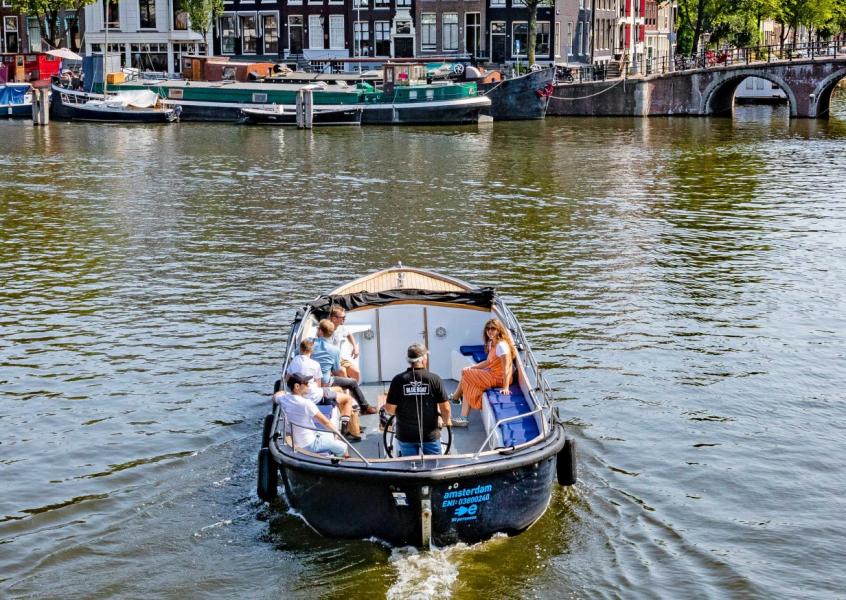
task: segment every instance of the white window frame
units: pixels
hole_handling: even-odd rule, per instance
[[[528,51],[529,36],[528,29],[528,21],[512,21],[511,38],[511,43],[512,45],[510,49],[512,57],[528,57]],[[521,52],[519,53],[515,52],[515,47],[516,39],[515,30],[518,25],[526,25],[526,43],[525,47],[521,47]]]
[[[458,51],[459,47],[459,24],[458,13],[450,12],[446,12],[441,14],[441,36],[442,50],[446,52],[451,51]],[[449,41],[447,33],[449,25],[449,29],[454,29],[449,36]],[[448,41],[453,45],[447,46]],[[449,16],[450,22],[446,21]]]
[[[420,23],[421,35],[421,51],[428,52],[437,51],[437,13],[421,13]],[[425,41],[427,38],[427,34],[432,36],[428,43]],[[431,23],[425,21],[431,16]],[[429,26],[431,26],[431,30],[429,32]]]
[[[223,29],[221,23],[223,19],[228,17],[233,19],[234,26],[233,27],[234,39],[238,40],[238,21],[237,14],[233,12],[225,12],[220,15],[218,22],[218,36],[220,44],[221,55],[227,55],[231,56],[236,54],[235,53],[237,43],[233,42],[233,48],[231,52],[224,52],[224,44]]]
[[[287,37],[287,49],[289,54],[291,51],[291,32],[292,28],[291,21],[294,18],[298,18],[302,20],[301,24],[296,27],[300,28],[303,35],[305,34],[305,22],[304,15],[300,14],[289,14],[286,21]],[[300,40],[304,43],[305,40]],[[290,1],[289,4],[293,4]]]
[[[383,20],[374,22],[373,42],[374,50],[374,56],[384,56],[389,57],[391,53],[391,22]],[[378,54],[377,49],[377,43],[381,41],[383,42],[388,41],[388,54]],[[379,35],[385,36],[380,39]]]
[[[374,0],[374,10],[389,10],[391,7],[391,0]]]
[[[493,7],[505,7],[506,5],[506,0],[490,0],[490,6]]]
[[[373,41],[371,35],[369,20],[353,21],[353,41],[354,47],[358,52],[358,56],[364,57],[368,57],[372,56],[370,49]],[[363,35],[366,33],[366,37]],[[366,44],[364,43],[366,39]]]
[[[262,54],[267,55],[272,54],[267,51],[264,18],[268,16],[272,16],[276,18],[276,42],[277,46],[276,55],[281,49],[281,43],[280,18],[279,11],[264,11],[259,13],[259,19],[260,35],[262,42]]]
[[[237,25],[236,32],[240,33],[240,36],[235,36],[241,38],[241,55],[250,56],[254,56],[258,55],[259,30],[260,26],[256,12],[248,11],[237,13]],[[249,53],[245,52],[244,45],[244,38],[243,31],[241,31],[241,17],[253,17],[254,21],[255,41],[255,50]]]
[[[320,21],[322,15],[310,14],[308,17],[308,49],[325,49],[324,46],[323,27]],[[319,39],[315,40],[318,35]]]
[[[467,41],[469,38],[469,33],[471,29],[477,29],[477,34],[476,36],[477,40],[479,55],[482,51],[483,27],[483,23],[480,12],[465,12],[464,27],[464,39],[465,53],[467,50]],[[478,24],[470,24],[468,18],[472,15],[476,15],[478,18]]]
[[[346,47],[345,28],[345,16],[336,14],[332,15],[329,15],[329,49],[336,50],[342,50]],[[333,20],[337,24],[333,28]],[[340,27],[336,26],[339,21],[340,23]],[[339,39],[341,43],[337,43]],[[333,37],[333,31],[335,34]]]

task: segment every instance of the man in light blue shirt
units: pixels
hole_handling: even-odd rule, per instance
[[[340,355],[340,348],[330,343],[329,339],[334,332],[335,326],[329,319],[323,319],[319,323],[312,353],[312,359],[320,363],[322,375],[322,382],[323,386],[336,385],[349,392],[360,406],[362,415],[376,414],[376,408],[368,404],[361,389],[355,379],[338,376],[341,372]]]

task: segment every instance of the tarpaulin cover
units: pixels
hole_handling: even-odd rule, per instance
[[[26,103],[24,97],[30,89],[29,85],[6,85],[4,86],[0,86],[0,105],[17,105]]]
[[[327,317],[332,306],[340,306],[347,310],[368,306],[382,306],[401,301],[418,301],[464,305],[485,308],[492,308],[496,297],[494,288],[487,287],[469,291],[454,292],[421,290],[415,289],[402,289],[379,292],[365,292],[331,296],[332,295],[321,296],[309,305],[319,318]]]

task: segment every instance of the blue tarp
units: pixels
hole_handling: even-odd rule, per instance
[[[31,87],[28,85],[0,85],[0,105],[9,105],[24,104],[24,97]]]

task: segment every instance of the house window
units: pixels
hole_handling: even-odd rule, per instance
[[[567,56],[570,57],[573,55],[573,26],[572,22],[568,22],[567,27],[568,32],[567,35]]]
[[[368,8],[368,0],[353,0],[353,6],[357,8]]]
[[[561,57],[561,51],[560,47],[561,43],[560,41],[561,37],[560,38],[561,26],[560,28],[561,23],[557,20],[555,23],[555,43],[556,41],[555,50],[555,57]]]
[[[240,25],[242,41],[242,54],[256,54],[257,50],[257,38],[256,19],[255,15],[240,15]]]
[[[375,56],[390,56],[390,21],[377,21],[374,23],[375,45]]]
[[[407,20],[396,20],[395,23],[395,35],[411,35],[411,21]]]
[[[74,16],[66,16],[64,22],[64,33],[66,45],[70,49],[75,50],[79,49],[81,44],[79,23],[77,18]]]
[[[145,29],[154,29],[156,26],[156,9],[155,0],[139,0],[139,8],[140,28]]]
[[[140,44],[131,44],[130,48],[131,52],[130,66],[136,68],[147,71],[160,72],[167,72],[167,62],[168,56],[166,43],[144,43]],[[112,52],[110,43],[110,53]]]
[[[221,51],[222,54],[235,54],[236,27],[236,23],[234,15],[227,15],[225,14],[220,17],[219,24]]]
[[[38,18],[28,17],[27,20],[27,24],[29,43],[29,52],[41,52],[41,35],[39,22]]]
[[[493,7],[503,7],[507,4],[505,0],[490,0],[490,6]]]
[[[314,49],[324,49],[323,26],[321,23],[321,16],[312,14],[308,16],[309,39],[309,48]]]
[[[583,43],[582,28],[583,24],[580,20],[576,25],[576,45],[577,45],[575,53],[580,55],[583,54],[582,41]]]
[[[423,13],[421,16],[421,28],[422,34],[421,36],[422,50],[427,51],[437,50],[436,21],[436,17],[435,13]]]
[[[263,46],[263,54],[278,54],[279,45],[278,44],[278,17],[274,14],[267,14],[262,16]]]
[[[442,33],[443,51],[454,51],[458,50],[458,17],[457,13],[444,13],[442,16]]]
[[[512,6],[515,7],[526,7],[526,5],[525,0],[512,0]]]
[[[107,23],[110,29],[116,29],[120,27],[119,16],[119,5],[117,0],[104,1],[104,19]]]
[[[371,42],[369,28],[369,22],[365,21],[356,21],[354,24],[354,40],[357,48],[359,49],[358,54],[360,56],[371,56]]]
[[[342,49],[345,47],[344,20],[344,15],[329,15],[329,35],[330,49]]]
[[[410,7],[411,5],[411,0],[396,0],[396,6],[399,7]]]
[[[528,31],[528,22],[514,22],[512,26],[512,56],[525,56],[527,53]]]
[[[389,8],[390,6],[390,0],[374,0],[374,7],[377,8]]]
[[[537,23],[536,40],[535,51],[538,56],[548,57],[550,53],[550,23],[539,21]]]
[[[465,52],[474,58],[480,54],[481,29],[480,18],[480,13],[465,13]]]
[[[174,23],[174,30],[178,30],[183,31],[188,30],[189,20],[187,11],[183,10],[177,10],[175,14]]]

